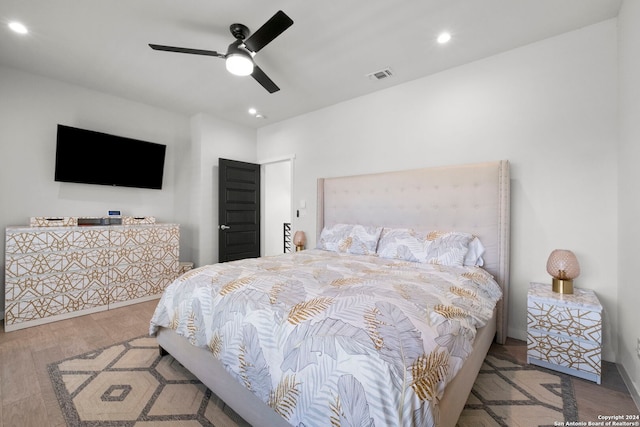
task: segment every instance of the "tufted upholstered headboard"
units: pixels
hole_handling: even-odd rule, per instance
[[[484,268],[493,275],[503,290],[503,299],[498,303],[497,318],[497,342],[502,344],[506,339],[507,328],[509,273],[510,207],[510,181],[508,160],[484,163],[430,168],[344,177],[318,179],[317,233],[318,237],[324,226],[343,223],[396,227],[409,227],[421,230],[464,231],[478,236],[486,248]]]

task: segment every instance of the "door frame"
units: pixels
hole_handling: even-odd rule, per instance
[[[260,170],[261,176],[261,205],[263,210],[266,205],[266,190],[265,167],[270,164],[285,162],[290,162],[290,214],[292,226],[292,230],[294,229],[295,215],[294,197],[295,183],[294,179],[295,173],[295,162],[296,156],[293,154],[271,158],[256,162],[261,166]],[[265,254],[266,238],[266,226],[263,213],[262,211],[260,219],[261,223],[261,254]]]

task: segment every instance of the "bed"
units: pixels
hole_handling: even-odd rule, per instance
[[[251,425],[272,426],[345,424],[360,417],[366,421],[360,425],[455,425],[492,341],[504,343],[506,336],[509,266],[510,181],[508,161],[493,162],[344,177],[318,179],[317,240],[319,248],[300,253],[207,266],[188,272],[166,289],[149,328],[163,350],[171,354]],[[402,326],[405,318],[421,318],[448,334],[436,335],[435,351],[428,352],[425,338],[425,355],[446,356],[453,360],[448,371],[434,369],[436,376],[430,388],[416,386],[421,367],[439,364],[406,346],[401,348],[412,366],[397,367],[393,355],[381,355],[376,341],[389,340],[388,328],[402,329],[388,320],[394,316]],[[466,252],[453,254],[466,262],[469,242],[479,240],[485,248],[478,259],[483,268],[441,261],[444,255],[436,243],[464,235]],[[407,257],[418,256],[419,250],[398,249],[396,236],[406,237],[407,230],[429,231],[431,262],[410,262]],[[272,322],[272,330],[287,329],[285,336],[268,336],[265,330],[246,325],[251,317],[264,317],[260,322]],[[234,359],[220,352],[220,340],[213,330],[223,330],[227,346],[241,349]],[[245,287],[275,308],[268,313],[239,291]],[[421,282],[429,276],[435,282],[427,288],[442,288],[447,292],[430,297]],[[427,331],[414,332],[411,325],[401,333],[418,341],[432,333]],[[331,289],[316,290],[304,280],[332,282]],[[307,387],[326,400],[318,405],[305,396]],[[470,310],[472,305],[479,310],[464,318],[455,316],[460,307]],[[233,302],[221,309],[212,301],[222,295]],[[300,315],[291,315],[301,302],[314,304]],[[264,402],[275,396],[280,399],[277,412]],[[214,297],[194,303],[192,296],[199,292]],[[340,332],[342,339],[325,339],[328,330]],[[392,383],[401,382],[399,394],[392,390],[382,389]],[[242,317],[241,326],[231,326],[230,318]],[[365,296],[375,302],[374,308],[364,306]],[[400,369],[405,378],[398,381],[393,369]],[[402,315],[393,311],[404,304],[408,309]],[[304,340],[312,332],[323,339]],[[470,337],[469,345],[457,339],[462,335]],[[386,300],[399,290],[399,301]],[[287,353],[274,354],[272,349],[283,348]],[[352,310],[362,310],[360,317],[351,316]],[[211,283],[215,290],[206,289],[204,282]],[[479,293],[492,303],[476,298]],[[356,298],[340,302],[337,297]],[[186,294],[189,302],[177,299]],[[307,370],[313,378],[303,379]],[[371,252],[370,240],[377,240]],[[203,313],[217,313],[208,319]],[[340,372],[335,376],[327,366]],[[381,360],[365,359],[372,355]],[[457,319],[451,324],[443,319]],[[241,370],[233,373],[231,365]]]

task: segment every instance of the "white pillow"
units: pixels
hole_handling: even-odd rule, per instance
[[[405,261],[428,263],[453,266],[472,265],[482,265],[483,261],[481,257],[485,250],[483,245],[476,237],[469,233],[459,232],[443,232],[439,231],[423,232],[405,228],[384,228],[381,235],[377,253],[381,258],[399,259]]]
[[[429,243],[427,247],[427,254],[425,258],[422,262],[433,264],[452,266],[462,266],[466,255],[469,250],[469,244],[474,236],[468,233],[460,232],[448,232],[432,231],[426,236]]]
[[[317,248],[335,252],[365,255],[371,255],[375,254],[382,229],[382,227],[368,226],[353,224],[337,224],[332,226],[323,228]]]
[[[384,228],[381,235],[377,251],[378,256],[382,258],[396,259],[413,262],[419,262],[425,255],[427,243],[425,238],[427,234],[418,232],[412,229],[402,228]]]
[[[346,224],[337,224],[329,227],[324,227],[321,233],[317,248],[320,249],[336,252],[340,252],[339,248],[341,243],[347,239],[352,229],[352,225]]]
[[[463,265],[466,266],[484,266],[484,261],[482,257],[485,251],[485,248],[478,237],[474,236],[470,243],[469,242],[468,251],[464,258]]]

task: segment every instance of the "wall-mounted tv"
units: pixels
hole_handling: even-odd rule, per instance
[[[143,141],[59,124],[57,130],[57,139],[55,173],[55,181],[156,189],[162,189],[163,175],[166,145]]]

